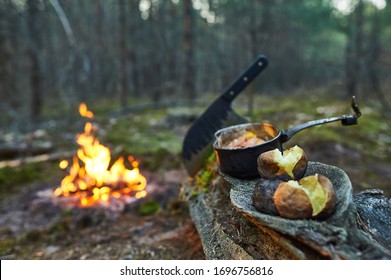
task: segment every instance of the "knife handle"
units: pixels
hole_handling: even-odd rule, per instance
[[[252,82],[255,77],[265,68],[266,68],[268,64],[268,60],[267,59],[264,55],[260,55],[247,69],[244,73],[243,73],[225,90],[221,96],[224,99],[230,103],[234,100],[245,87]]]

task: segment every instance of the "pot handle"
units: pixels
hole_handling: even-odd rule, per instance
[[[282,143],[286,142],[291,139],[291,137],[300,131],[310,127],[337,121],[341,120],[342,125],[346,126],[350,125],[354,125],[358,123],[358,119],[361,115],[361,112],[355,100],[355,96],[352,96],[351,106],[355,114],[349,115],[345,115],[337,117],[333,117],[317,120],[307,122],[288,129],[284,131],[282,131],[281,137],[280,139]]]

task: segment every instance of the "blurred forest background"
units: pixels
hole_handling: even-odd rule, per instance
[[[106,100],[118,107],[125,107],[141,100],[158,103],[169,100],[182,101],[191,104],[203,99],[207,93],[218,93],[228,86],[259,53],[265,54],[270,60],[269,67],[254,84],[252,90],[255,94],[272,95],[285,94],[300,89],[327,88],[332,97],[347,98],[354,95],[378,105],[386,112],[390,110],[390,98],[389,94],[391,70],[391,7],[386,0],[261,0],[251,1],[229,0],[128,0],[109,1],[97,0],[0,0],[0,116],[1,131],[27,129],[30,125],[48,117],[63,117],[74,111],[79,101],[86,101],[89,105]]]

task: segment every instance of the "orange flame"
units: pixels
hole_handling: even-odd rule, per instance
[[[101,145],[94,135],[95,128],[91,122],[86,122],[83,133],[77,136],[77,142],[80,147],[77,151],[77,156],[73,156],[73,162],[70,168],[67,160],[62,160],[59,165],[63,170],[68,168],[69,174],[62,179],[61,186],[55,189],[54,195],[58,197],[72,197],[77,199],[79,207],[86,207],[95,205],[101,203],[109,203],[112,198],[120,199],[124,197],[132,197],[139,198],[143,197],[147,194],[145,188],[147,183],[146,179],[139,171],[138,162],[134,161],[132,157],[128,157],[128,161],[132,165],[132,169],[127,169],[124,163],[124,157],[118,158],[110,167],[111,157],[109,148]],[[93,118],[93,113],[87,109],[86,104],[82,103],[79,108],[79,111],[82,116],[89,118]]]
[[[89,111],[85,103],[81,103],[79,106],[79,112],[81,116],[86,117],[91,119],[95,116],[94,115],[91,111]]]

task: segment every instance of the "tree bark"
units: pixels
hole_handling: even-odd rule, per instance
[[[136,43],[137,41],[137,33],[140,27],[139,6],[138,8],[139,1],[130,1],[130,12],[133,16],[131,17],[130,26],[130,31],[128,35],[129,41],[128,57],[131,69],[131,76],[133,95],[135,96],[139,96],[140,90],[139,69],[139,65],[138,61],[139,61],[137,54],[137,47]]]
[[[126,39],[125,41],[126,35],[126,0],[120,0],[118,5],[119,9],[119,35],[118,40],[119,48],[119,67],[118,87],[120,98],[120,103],[122,107],[127,107],[127,92],[128,88],[126,76],[126,60],[127,62],[126,55]]]
[[[154,75],[154,79],[152,80],[154,89],[158,89],[153,91],[152,99],[156,105],[162,100],[164,92],[161,91],[163,85],[165,81],[166,73],[167,72],[164,66],[165,58],[167,53],[166,34],[166,25],[165,14],[167,1],[162,1],[159,6],[153,7],[158,10],[152,11],[151,19],[155,27],[153,30],[153,35],[156,40],[156,46],[158,51],[152,51],[153,63]]]
[[[348,16],[349,22],[347,37],[347,41],[345,59],[346,82],[347,88],[347,96],[349,97],[358,95],[359,81],[362,80],[362,75],[363,39],[364,13],[364,4],[362,0],[359,0],[355,9],[353,13]]]
[[[67,64],[64,68],[63,76],[60,79],[60,87],[62,88],[70,73],[72,73],[71,69],[72,70],[76,61],[76,58],[80,58],[82,62],[82,70],[78,77],[81,83],[81,86],[84,87],[86,86],[85,81],[86,83],[90,70],[90,62],[89,58],[79,47],[76,42],[76,39],[73,30],[69,21],[60,3],[56,0],[48,0],[54,9],[60,21],[66,35],[69,44],[70,50],[70,54],[68,58]]]
[[[259,54],[258,43],[258,38],[257,33],[258,35],[260,28],[261,30],[261,24],[259,20],[260,3],[258,1],[254,1],[252,6],[253,10],[250,19],[249,33],[250,51],[251,57],[250,61],[251,61],[256,58]],[[248,114],[251,118],[253,117],[254,109],[255,87],[254,85],[256,81],[255,81],[249,85],[248,92],[248,100],[247,104]],[[260,21],[263,21],[262,17]]]
[[[379,16],[379,10],[375,8],[372,13],[371,32],[369,43],[369,53],[367,61],[367,65],[369,80],[370,87],[373,92],[383,108],[384,112],[388,112],[390,115],[391,107],[389,102],[385,96],[383,91],[381,87],[379,75],[379,60],[381,52],[381,43],[379,37],[381,33],[381,26]]]
[[[43,102],[43,83],[42,64],[40,60],[40,51],[42,48],[41,28],[40,23],[41,23],[40,18],[38,5],[40,4],[38,0],[27,0],[28,8],[28,27],[30,38],[29,54],[30,62],[30,76],[31,98],[31,109],[30,114],[32,122],[38,122],[41,117]]]
[[[11,1],[4,1],[0,7],[0,55],[0,75],[1,79],[0,86],[0,100],[7,100],[7,103],[2,104],[4,107],[8,103],[11,108],[15,108],[21,106],[20,101],[16,92],[16,78],[15,67],[12,62],[18,47],[17,44],[16,39],[18,35],[18,27],[17,23],[12,25],[8,23],[15,21],[16,16],[17,14],[15,4]]]
[[[104,91],[104,88],[106,83],[103,69],[104,65],[103,59],[104,55],[104,41],[103,43],[104,35],[104,27],[103,29],[105,23],[104,18],[104,14],[101,0],[94,0],[94,11],[96,15],[95,22],[95,35],[94,33],[95,44],[93,54],[94,55],[93,60],[94,61],[93,66],[93,90],[101,95]]]
[[[352,31],[348,30],[346,47],[345,52],[345,72],[346,86],[346,90],[347,96],[356,96],[357,92],[357,80],[354,60],[355,62],[355,55],[353,49],[352,35]]]

